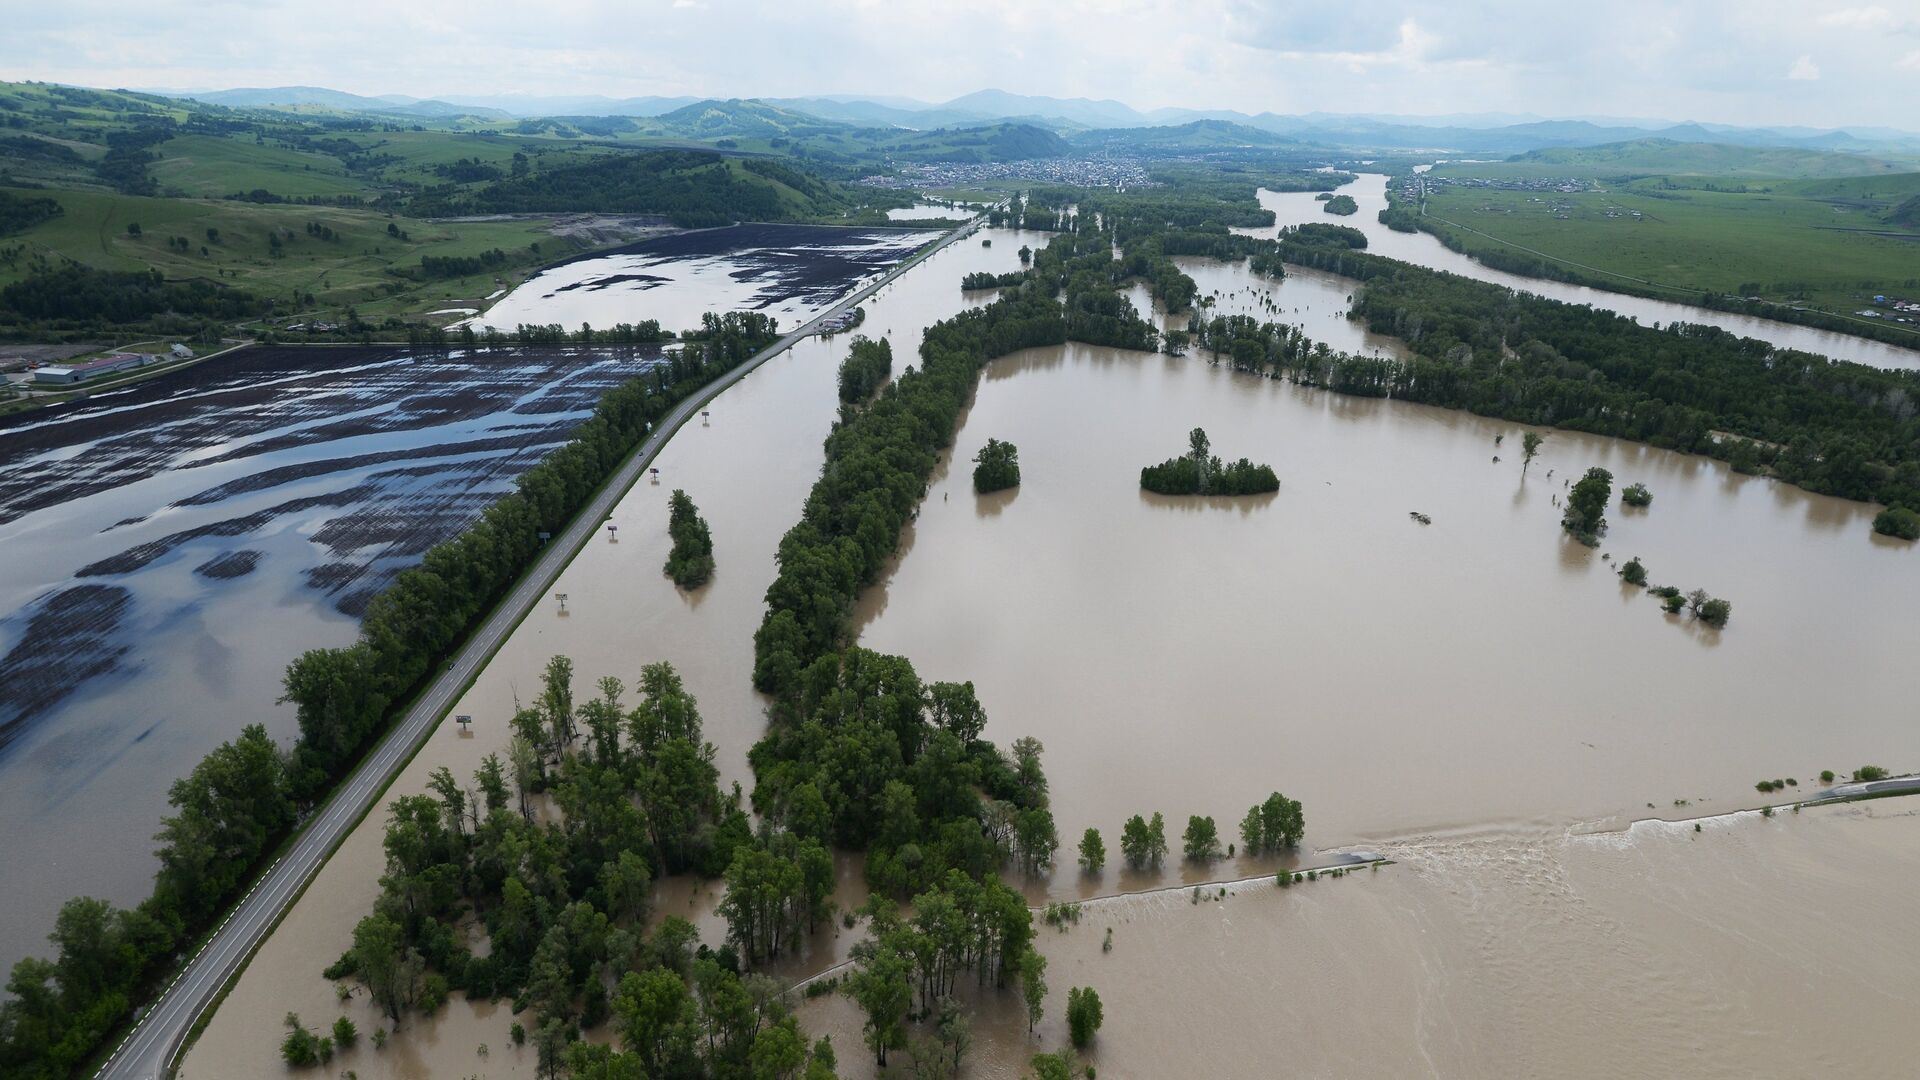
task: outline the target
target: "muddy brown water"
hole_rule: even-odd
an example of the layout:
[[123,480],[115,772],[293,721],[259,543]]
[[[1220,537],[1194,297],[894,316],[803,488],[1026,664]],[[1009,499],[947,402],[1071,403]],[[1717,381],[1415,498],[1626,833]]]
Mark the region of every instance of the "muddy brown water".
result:
[[[1555,431],[1523,476],[1517,425],[1429,407],[1310,390],[1185,359],[1072,345],[1018,353],[990,364],[952,452],[964,466],[990,436],[1018,445],[1024,482],[1014,493],[976,498],[967,467],[942,469],[892,571],[859,605],[862,645],[911,657],[925,679],[972,679],[989,714],[989,739],[1040,738],[1064,851],[1095,826],[1111,850],[1127,815],[1165,812],[1174,846],[1189,815],[1213,816],[1227,843],[1248,806],[1276,789],[1305,802],[1310,839],[1318,846],[1358,844],[1417,831],[1503,821],[1578,822],[1739,804],[1762,776],[1811,781],[1820,769],[1920,759],[1920,736],[1909,721],[1903,659],[1920,649],[1914,546],[1871,533],[1873,508],[1731,473],[1723,464],[1609,439]],[[1207,500],[1142,494],[1137,469],[1183,452],[1192,427],[1205,427],[1218,454],[1273,464],[1283,486],[1272,496]],[[1557,524],[1565,482],[1595,464],[1655,492],[1649,510],[1610,509],[1611,529],[1598,550],[1565,540]],[[1663,614],[1654,598],[1619,581],[1614,566],[1638,554],[1655,580],[1731,599],[1734,618],[1723,632]],[[1048,887],[1061,898],[1110,889],[1117,874],[1088,881],[1067,865]]]
[[[1064,1007],[1068,987],[1093,986],[1102,998],[1104,1023],[1085,1059],[1105,1078],[1252,1077],[1616,1078],[1814,1076],[1837,1068],[1876,1078],[1912,1075],[1911,1050],[1902,1036],[1920,1003],[1912,895],[1920,883],[1920,817],[1897,801],[1763,818],[1750,813],[1691,825],[1645,823],[1627,832],[1581,837],[1508,828],[1413,840],[1386,848],[1399,864],[1278,890],[1268,879],[1231,886],[1226,897],[1195,902],[1186,890],[1087,904],[1076,928],[1039,933],[1050,992],[1035,1036],[1011,993],[990,997],[974,1015],[970,1077],[1019,1077],[1033,1054],[1066,1046]],[[799,1009],[803,1027],[833,1039],[844,1078],[860,1080],[876,1075],[852,1002],[836,996],[809,1001]]]
[[[891,574],[863,600],[861,644],[909,655],[924,677],[973,679],[997,739],[1041,737],[1067,864],[1081,827],[1100,826],[1112,850],[1124,814],[1164,810],[1174,842],[1187,813],[1213,814],[1228,839],[1246,806],[1277,787],[1306,802],[1313,860],[1371,847],[1398,864],[1281,892],[1263,879],[1197,905],[1185,889],[1090,901],[1077,929],[1041,932],[1054,993],[1037,1039],[1006,996],[980,1002],[970,1075],[1014,1076],[1033,1052],[1062,1044],[1065,988],[1097,985],[1108,1017],[1094,1056],[1103,1076],[1266,1075],[1283,1059],[1307,1075],[1671,1075],[1750,1075],[1758,1063],[1812,1064],[1860,1045],[1867,1068],[1896,1061],[1891,1019],[1913,1011],[1910,895],[1920,880],[1920,821],[1899,803],[1676,826],[1628,818],[1715,812],[1753,803],[1752,781],[1916,757],[1897,676],[1920,640],[1911,549],[1870,535],[1871,508],[1731,474],[1716,463],[1557,431],[1522,479],[1515,426],[1433,409],[1308,391],[1186,360],[1067,345],[992,363],[955,443],[962,463],[991,435],[1019,444],[1025,483],[1014,493],[976,500],[964,468],[943,467]],[[637,486],[616,512],[621,541],[591,543],[560,580],[572,611],[536,610],[456,708],[478,719],[472,737],[442,729],[396,782],[395,793],[421,790],[435,765],[465,773],[503,743],[513,700],[531,698],[547,655],[572,655],[581,687],[668,658],[698,697],[726,779],[749,785],[744,753],[762,730],[761,702],[744,679],[775,547],[817,470],[844,341],[808,341],[728,391],[661,454],[662,484]],[[315,1027],[343,1011],[317,971],[338,954],[378,889],[381,821],[357,829],[258,955],[184,1063],[189,1078],[275,1074],[278,1019],[290,1007]],[[504,1009],[456,1001],[378,1055],[365,1046],[334,1065],[367,1076],[530,1075],[531,1052],[506,1050]],[[906,275],[870,305],[866,327],[909,351],[920,326],[960,308],[959,274],[1011,268],[1017,235],[987,232]],[[1284,481],[1274,497],[1210,502],[1144,497],[1137,469],[1178,452],[1200,424],[1223,454],[1272,462]],[[1570,473],[1594,463],[1654,489],[1654,507],[1615,521],[1599,552],[1561,540],[1553,501]],[[1201,265],[1201,290],[1254,311],[1280,304],[1336,333],[1347,282],[1301,273],[1276,286]],[[667,491],[685,486],[713,525],[719,569],[711,586],[683,596],[660,577]],[[1717,634],[1662,615],[1651,598],[1622,587],[1602,556],[1642,555],[1654,577],[1733,599],[1733,623]],[[1026,885],[1037,901],[1273,872],[1270,860],[1085,879],[1070,867]],[[833,1035],[847,1075],[869,1075],[851,1005],[829,997],[802,1008],[808,1028]],[[656,905],[718,935],[714,887],[672,881]],[[842,959],[853,937],[831,928],[782,973],[796,976]],[[358,996],[344,1008],[369,1029],[372,1009]],[[851,866],[843,866],[842,899],[859,896]]]

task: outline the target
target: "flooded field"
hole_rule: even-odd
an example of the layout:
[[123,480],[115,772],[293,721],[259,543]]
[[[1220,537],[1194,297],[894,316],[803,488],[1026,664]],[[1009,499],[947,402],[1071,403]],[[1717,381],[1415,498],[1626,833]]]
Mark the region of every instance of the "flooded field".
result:
[[[1683,322],[1716,326],[1739,335],[1767,341],[1775,345],[1885,368],[1920,368],[1920,351],[1814,328],[1509,273],[1489,267],[1463,254],[1449,250],[1429,233],[1398,233],[1377,222],[1377,213],[1386,206],[1386,175],[1362,173],[1356,181],[1339,189],[1356,200],[1360,210],[1349,217],[1330,217],[1311,193],[1278,193],[1262,189],[1258,195],[1261,205],[1275,212],[1277,226],[1326,221],[1362,230],[1368,238],[1368,252],[1481,280],[1561,301],[1614,311],[1647,325]],[[1246,235],[1272,235],[1268,229],[1235,229]]]
[[[1105,1021],[1086,1060],[1105,1078],[1260,1077],[1612,1078],[1814,1076],[1837,1068],[1876,1078],[1910,1074],[1910,1052],[1899,1037],[1920,1005],[1912,896],[1920,884],[1920,816],[1898,801],[1761,818],[1757,813],[1687,824],[1646,823],[1625,832],[1586,836],[1504,829],[1422,838],[1387,847],[1399,864],[1278,890],[1269,878],[1235,885],[1226,897],[1195,902],[1188,889],[1088,903],[1078,926],[1064,933],[1042,928],[1038,944],[1049,960],[1046,1015],[1032,1038],[1013,995],[1000,995],[975,1014],[968,1076],[1018,1077],[1032,1054],[1064,1046],[1066,988],[1092,985],[1101,995]],[[836,997],[808,1001],[799,1012],[808,1031],[833,1037],[843,1078],[874,1076],[852,1002]]]
[[939,237],[935,232],[901,229],[768,224],[742,224],[676,233],[645,240],[610,253],[582,257],[542,271],[503,298],[472,324],[511,332],[517,324],[560,324],[571,331],[584,322],[603,327],[652,319],[673,332],[695,326],[707,311],[754,310],[775,317],[784,330],[804,322]]
[[0,420],[0,543],[9,555],[0,572],[0,810],[10,832],[0,860],[0,905],[11,914],[0,933],[0,959],[7,964],[40,946],[60,902],[79,893],[130,902],[146,896],[153,868],[150,853],[169,785],[215,745],[256,721],[284,740],[294,734],[292,711],[275,706],[287,662],[306,648],[349,642],[365,600],[433,544],[456,533],[586,417],[602,392],[652,365],[659,350],[544,350],[473,356],[410,356],[401,348],[252,348],[139,386]]
[[[964,464],[990,436],[1019,446],[1024,483],[1010,494],[975,497],[966,467],[940,471],[891,576],[862,599],[862,645],[911,657],[926,679],[973,679],[997,741],[1032,734],[1043,742],[1061,836],[1097,826],[1112,841],[1127,815],[1164,811],[1174,834],[1191,814],[1213,816],[1229,840],[1246,808],[1276,789],[1305,802],[1310,842],[1323,848],[1490,821],[1573,822],[1694,806],[1745,806],[1759,777],[1812,775],[1869,761],[1911,767],[1920,739],[1906,718],[1903,658],[1920,649],[1920,585],[1910,545],[1871,534],[1872,508],[1729,472],[1723,464],[1613,440],[1555,431],[1523,477],[1517,425],[1421,406],[1309,390],[1184,359],[1072,345],[1027,351],[991,363],[951,456]],[[1283,484],[1273,496],[1207,501],[1142,494],[1137,470],[1183,451],[1192,427],[1205,427],[1219,453],[1272,464]],[[1598,551],[1562,538],[1557,501],[1567,479],[1594,464],[1656,493],[1648,511],[1610,510],[1611,531]],[[1638,554],[1655,580],[1731,599],[1733,622],[1719,633],[1661,612],[1655,600],[1616,578],[1615,563]],[[1066,868],[1050,886],[1062,898],[1113,887]]]
[[[576,685],[584,689],[606,674],[634,683],[643,664],[672,661],[701,705],[706,737],[716,745],[722,784],[752,785],[746,751],[764,733],[764,701],[750,685],[753,629],[759,624],[779,539],[796,519],[822,460],[821,445],[837,412],[837,369],[852,335],[802,341],[714,399],[710,419],[683,427],[656,459],[661,481],[636,485],[614,511],[620,541],[595,540],[582,550],[554,587],[571,595],[567,615],[545,604],[521,624],[454,710],[476,717],[470,736],[445,723],[395,779],[390,795],[424,792],[429,772],[442,765],[467,778],[487,753],[505,751],[513,702],[531,697],[548,657],[562,653],[574,659]],[[339,955],[379,891],[385,814],[374,814],[350,835],[263,947],[183,1064],[183,1077],[251,1078],[283,1071],[277,1052],[280,1017],[291,1008],[311,1022],[339,1013],[332,987],[318,972]],[[532,1075],[533,1054],[508,1051],[506,1010],[457,1000],[432,1019],[410,1019],[406,1037],[378,1056],[365,1046],[335,1068],[353,1068],[363,1080],[383,1077]],[[985,230],[930,257],[874,295],[861,333],[894,339],[899,364],[917,348],[923,327],[987,298],[959,291],[958,280],[971,271],[1005,272],[1018,266],[1017,248],[1045,239],[1002,230]],[[666,500],[676,486],[692,495],[712,529],[717,568],[712,582],[691,594],[679,592],[660,572],[668,547]],[[656,902],[658,912],[692,918],[712,943],[722,924],[711,913],[715,889],[670,881]],[[851,940],[835,925],[790,975],[842,958]],[[364,1031],[370,1028],[373,1009],[357,996],[351,1006]],[[843,862],[843,887],[858,892],[858,876]],[[491,1044],[488,1060],[474,1053],[481,1041]],[[392,1053],[404,1041],[407,1057]]]
[[[1558,431],[1523,476],[1516,426],[1418,406],[1310,391],[1184,359],[1066,345],[993,362],[890,576],[863,599],[861,644],[909,656],[925,679],[972,679],[998,739],[1041,738],[1064,852],[1088,824],[1106,831],[1110,851],[1125,815],[1165,811],[1174,843],[1187,814],[1212,814],[1229,840],[1244,808],[1276,788],[1305,802],[1312,862],[1368,847],[1397,864],[1279,891],[1267,860],[1085,879],[1073,868],[1027,885],[1030,897],[1090,898],[1079,928],[1040,932],[1054,994],[1036,1038],[1010,995],[980,1001],[968,1075],[1017,1076],[1032,1053],[1062,1045],[1065,989],[1093,984],[1107,1004],[1093,1060],[1108,1077],[1315,1075],[1742,1076],[1859,1061],[1868,1075],[1899,1073],[1895,1027],[1915,1006],[1909,896],[1920,882],[1920,818],[1901,801],[1677,825],[1631,818],[1712,814],[1755,803],[1753,781],[1920,757],[1899,672],[1920,642],[1911,548],[1870,534],[1871,508],[1729,473],[1719,463]],[[725,782],[751,783],[745,753],[763,729],[762,701],[745,678],[776,546],[817,472],[845,339],[805,341],[715,400],[710,420],[684,428],[614,514],[621,540],[591,542],[556,583],[574,602],[530,615],[454,709],[477,719],[471,735],[441,729],[395,781],[393,795],[420,792],[438,765],[464,777],[507,742],[506,720],[553,653],[573,657],[577,686],[669,659],[698,698]],[[364,995],[342,1005],[319,975],[378,893],[384,819],[357,828],[255,958],[182,1065],[193,1080],[275,1074],[280,1015],[377,1021]],[[508,1047],[506,1008],[456,1000],[378,1053],[365,1044],[334,1064],[364,1077],[532,1075],[532,1052]],[[1012,269],[1021,235],[990,229],[918,266],[871,301],[863,331],[911,351],[923,326],[992,294],[959,294],[962,273]],[[1301,271],[1276,284],[1196,259],[1185,264],[1216,308],[1296,321],[1337,348],[1392,350],[1342,318],[1351,282]],[[1272,463],[1284,484],[1275,496],[1211,502],[1143,496],[1138,469],[1181,451],[1191,427],[1205,426],[1221,454]],[[1611,510],[1612,532],[1597,552],[1561,539],[1556,502],[1570,474],[1598,463],[1656,493],[1648,511]],[[712,528],[719,568],[711,585],[683,595],[662,577],[667,493],[678,486],[696,498]],[[1705,588],[1735,604],[1725,631],[1705,631],[1617,581],[1615,561],[1637,553],[1656,581]],[[835,996],[802,1007],[809,1031],[833,1034],[844,1076],[873,1075],[852,1004]],[[963,465],[990,435],[1020,446],[1023,486],[977,499]],[[665,881],[656,913],[685,914],[714,941],[716,888]],[[780,973],[794,977],[843,959],[852,936],[832,927]],[[1186,882],[1252,876],[1225,897],[1196,903]],[[841,862],[841,897],[859,896],[856,867]]]

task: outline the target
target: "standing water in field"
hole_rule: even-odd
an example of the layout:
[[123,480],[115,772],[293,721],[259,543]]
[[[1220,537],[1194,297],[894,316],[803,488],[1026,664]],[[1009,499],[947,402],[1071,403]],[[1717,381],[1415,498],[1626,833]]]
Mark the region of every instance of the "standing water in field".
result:
[[395,347],[252,348],[135,387],[0,420],[0,542],[10,556],[0,570],[0,817],[10,829],[0,862],[0,906],[11,912],[0,946],[6,964],[39,947],[61,902],[81,893],[129,903],[147,895],[154,864],[150,856],[169,786],[214,746],[256,722],[284,742],[295,734],[292,710],[275,704],[287,662],[308,648],[348,643],[367,599],[433,545],[457,533],[590,413],[601,392],[651,367],[659,349],[555,349],[419,356]]
[[571,333],[584,322],[600,328],[652,319],[673,332],[698,325],[703,312],[751,310],[775,317],[784,331],[800,325],[941,235],[922,230],[769,224],[743,224],[655,237],[612,252],[571,260],[540,272],[473,321],[473,326],[511,332],[519,324],[559,324]]

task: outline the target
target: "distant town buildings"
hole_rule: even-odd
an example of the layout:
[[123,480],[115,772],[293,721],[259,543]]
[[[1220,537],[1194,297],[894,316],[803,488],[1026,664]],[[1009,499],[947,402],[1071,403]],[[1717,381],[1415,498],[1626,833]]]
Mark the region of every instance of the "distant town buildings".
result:
[[1095,158],[1062,158],[983,163],[901,164],[896,175],[872,175],[859,180],[864,185],[899,190],[922,190],[932,188],[965,187],[976,183],[1014,181],[1087,187],[1138,188],[1155,186],[1141,161],[1130,157],[1099,157]]

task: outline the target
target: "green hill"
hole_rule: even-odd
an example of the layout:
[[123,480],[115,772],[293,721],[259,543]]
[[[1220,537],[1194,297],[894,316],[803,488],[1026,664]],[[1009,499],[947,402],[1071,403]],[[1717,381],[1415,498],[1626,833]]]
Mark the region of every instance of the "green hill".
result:
[[[1654,138],[1579,148],[1557,148],[1537,150],[1508,159],[1507,166],[1549,166],[1565,175],[1609,176],[1656,174],[1691,176],[1807,178],[1848,177],[1901,172],[1906,166],[1857,154],[1779,147],[1753,147],[1711,143],[1684,143]],[[1473,170],[1476,175],[1490,175],[1501,170],[1497,167],[1479,166]]]

